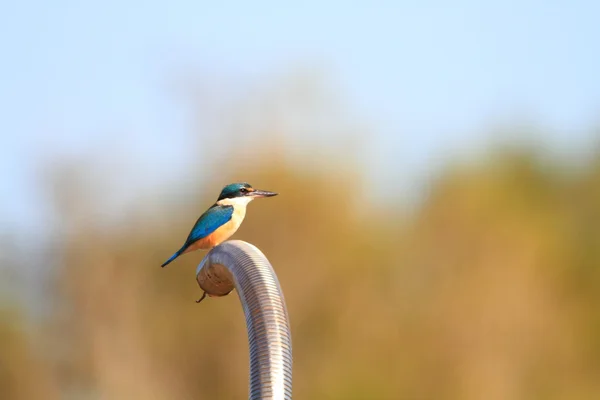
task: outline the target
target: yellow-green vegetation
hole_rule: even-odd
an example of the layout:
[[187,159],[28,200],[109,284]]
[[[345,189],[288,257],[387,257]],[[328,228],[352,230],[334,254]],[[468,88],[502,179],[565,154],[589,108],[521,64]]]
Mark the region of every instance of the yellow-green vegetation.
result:
[[[281,163],[269,156],[244,179],[257,186],[280,192],[279,198],[252,204],[247,218],[235,237],[258,245],[273,263],[285,293],[293,330],[295,399],[412,399],[503,400],[600,399],[600,163],[592,163],[576,172],[565,173],[554,163],[551,169],[531,155],[512,152],[469,167],[449,169],[434,182],[427,197],[409,219],[389,199],[385,206],[363,202],[343,204],[337,195],[365,186],[359,167],[337,167],[317,172]],[[187,254],[163,270],[159,264],[179,246],[200,211],[212,202],[222,184],[239,179],[239,173],[201,184],[209,190],[174,206],[175,199],[149,202],[140,197],[139,207],[111,228],[92,218],[98,207],[76,184],[62,186],[56,209],[65,235],[55,238],[53,254],[60,262],[49,297],[53,305],[43,321],[26,331],[20,327],[18,310],[0,315],[0,399],[59,399],[68,394],[77,399],[242,399],[247,393],[248,351],[243,315],[237,295],[195,303],[200,293],[193,274],[203,252]],[[376,219],[355,212],[356,208],[372,207]]]

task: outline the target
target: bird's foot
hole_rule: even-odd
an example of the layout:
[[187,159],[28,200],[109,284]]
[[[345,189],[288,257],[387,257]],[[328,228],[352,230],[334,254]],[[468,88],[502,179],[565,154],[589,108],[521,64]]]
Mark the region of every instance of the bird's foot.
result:
[[205,298],[207,294],[205,291],[202,296],[199,300],[196,300],[196,303],[200,303]]

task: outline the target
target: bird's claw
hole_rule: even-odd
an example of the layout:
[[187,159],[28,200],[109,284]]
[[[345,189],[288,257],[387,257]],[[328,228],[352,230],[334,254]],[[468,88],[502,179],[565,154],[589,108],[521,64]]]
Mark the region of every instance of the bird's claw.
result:
[[205,291],[202,296],[199,300],[196,300],[196,303],[200,303],[206,296],[207,294]]

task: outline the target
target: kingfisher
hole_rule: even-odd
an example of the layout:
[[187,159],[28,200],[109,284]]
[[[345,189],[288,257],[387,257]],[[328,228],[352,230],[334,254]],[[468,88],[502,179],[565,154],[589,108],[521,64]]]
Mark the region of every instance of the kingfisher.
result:
[[164,267],[181,255],[200,249],[210,249],[225,241],[236,232],[245,217],[247,205],[256,198],[260,198],[276,196],[278,194],[268,191],[255,189],[247,182],[229,184],[223,188],[216,202],[206,211],[199,217],[188,236],[183,246],[166,261],[160,267]]

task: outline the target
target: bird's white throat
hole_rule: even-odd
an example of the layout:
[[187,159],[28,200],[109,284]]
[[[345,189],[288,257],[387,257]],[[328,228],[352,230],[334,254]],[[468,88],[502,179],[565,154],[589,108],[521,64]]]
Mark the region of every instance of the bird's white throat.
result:
[[217,201],[218,206],[219,205],[231,205],[235,207],[244,207],[253,200],[254,200],[254,198],[250,196],[245,196],[241,197],[227,198]]

